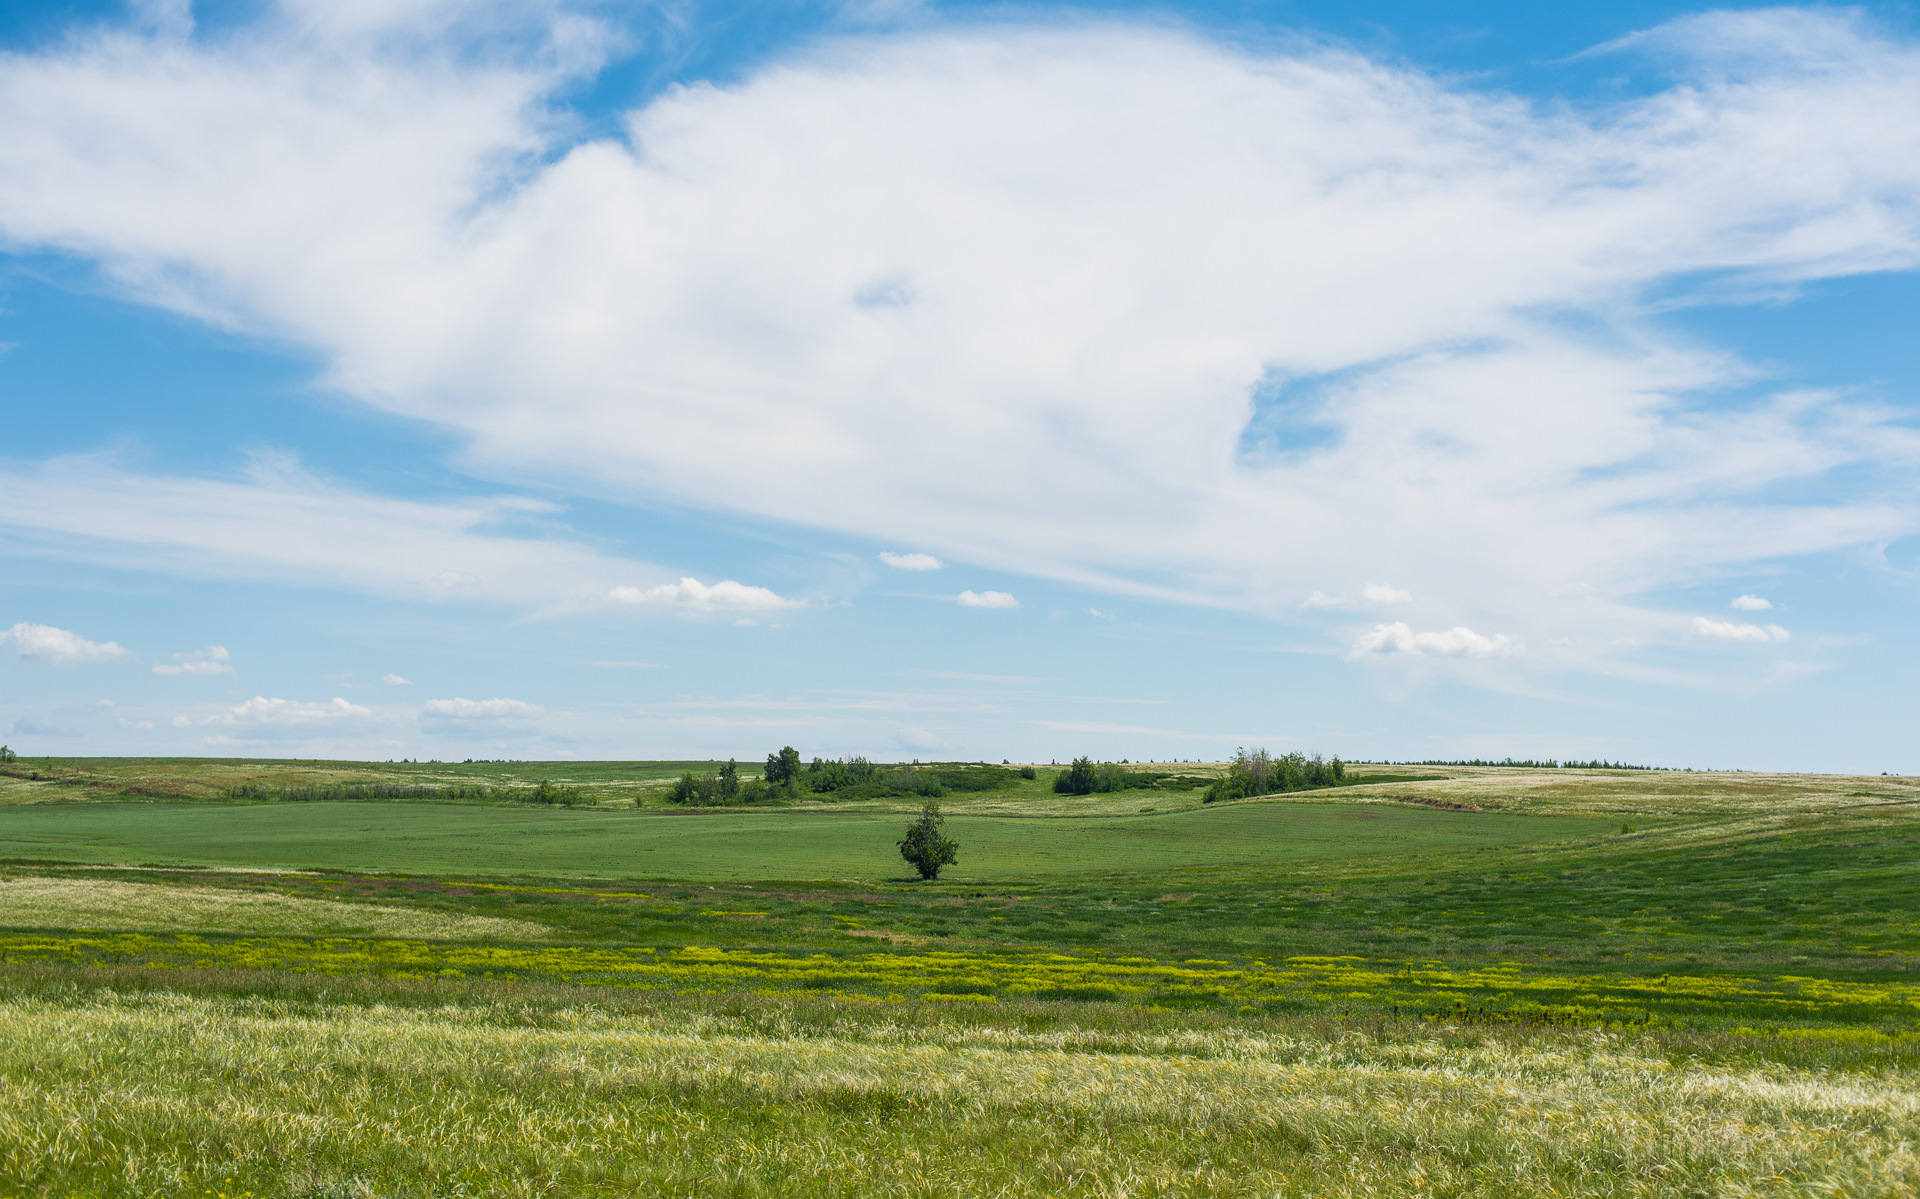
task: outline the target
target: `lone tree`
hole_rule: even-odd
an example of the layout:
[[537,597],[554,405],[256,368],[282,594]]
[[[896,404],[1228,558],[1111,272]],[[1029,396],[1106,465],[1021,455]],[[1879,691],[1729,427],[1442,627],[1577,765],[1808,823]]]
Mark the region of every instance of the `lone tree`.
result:
[[958,844],[943,834],[944,819],[936,802],[930,800],[924,805],[919,819],[908,827],[905,839],[897,843],[902,857],[916,868],[923,880],[935,880],[942,866],[954,863],[957,859]]

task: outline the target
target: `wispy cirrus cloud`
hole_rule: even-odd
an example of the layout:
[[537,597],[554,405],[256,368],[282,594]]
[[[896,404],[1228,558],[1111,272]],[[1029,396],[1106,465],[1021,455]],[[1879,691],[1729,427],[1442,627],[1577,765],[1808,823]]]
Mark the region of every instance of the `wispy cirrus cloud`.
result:
[[[526,522],[550,522],[555,505],[512,495],[435,503],[378,496],[312,475],[287,455],[256,455],[241,479],[154,476],[125,470],[102,458],[61,458],[33,470],[0,473],[0,535],[13,552],[215,578],[241,578],[333,587],[429,602],[489,603],[552,612],[648,605],[755,608],[796,606],[766,590],[730,581],[708,588],[692,580],[640,586],[627,580],[663,575],[658,565],[611,556]],[[195,669],[155,669],[160,674],[223,673],[224,657]],[[54,646],[43,626],[18,626],[37,647]]]
[[[339,390],[456,433],[468,464],[602,497],[667,501],[832,530],[1096,588],[1293,616],[1328,578],[1392,578],[1421,605],[1364,654],[1594,668],[1666,638],[1676,619],[1645,598],[1663,586],[1920,531],[1920,439],[1897,412],[1826,391],[1739,395],[1755,368],[1665,328],[1646,300],[1786,294],[1806,280],[1913,267],[1920,253],[1920,51],[1843,10],[1707,13],[1642,33],[1605,52],[1664,55],[1675,85],[1587,112],[1521,100],[1320,46],[1258,51],[1148,24],[1008,22],[834,40],[726,84],[673,90],[629,114],[619,133],[567,144],[546,105],[615,38],[561,5],[521,12],[523,51],[472,56],[457,6],[335,18],[283,3],[237,36],[203,40],[105,29],[9,58],[0,81],[0,225],[11,244],[85,256],[138,299],[315,348]],[[732,602],[563,542],[486,534],[511,505],[351,502],[358,535],[395,552],[347,556],[326,536],[265,542],[228,495],[153,480],[130,489],[163,502],[117,540],[98,493],[73,517],[0,479],[0,511],[55,553],[111,543],[172,567],[344,580],[389,594],[466,597],[527,606],[777,607],[744,583]],[[1557,652],[1514,655],[1478,627]],[[727,471],[684,447],[727,445]]]

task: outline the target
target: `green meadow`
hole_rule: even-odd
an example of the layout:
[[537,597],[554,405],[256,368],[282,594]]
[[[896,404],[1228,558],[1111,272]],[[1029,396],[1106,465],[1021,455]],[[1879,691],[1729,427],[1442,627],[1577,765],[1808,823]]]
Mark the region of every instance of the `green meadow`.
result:
[[[960,857],[933,882],[919,881],[895,851],[917,797],[691,809],[669,802],[671,780],[700,763],[325,763],[21,760],[0,781],[0,1194],[191,1195],[1894,1195],[1920,1190],[1920,786],[1907,779],[1608,770],[1354,766],[1343,786],[1206,805],[1195,786],[1218,767],[1183,765],[1177,787],[1056,795],[1050,773],[943,799]],[[345,787],[385,787],[395,798],[302,802],[258,798]],[[542,779],[567,788],[567,804],[519,802]]]
[[[245,806],[203,806],[127,803],[35,805],[0,814],[0,857],[100,863],[179,864],[412,873],[750,881],[757,879],[911,881],[912,873],[895,851],[900,815],[875,811],[644,812],[352,802]],[[1438,810],[1412,805],[1298,804],[1238,804],[1154,814],[1020,817],[953,815],[948,826],[967,853],[944,877],[952,882],[1029,879],[1068,875],[1361,860],[1449,850],[1481,850],[1595,834],[1607,826],[1596,818],[1508,816]]]

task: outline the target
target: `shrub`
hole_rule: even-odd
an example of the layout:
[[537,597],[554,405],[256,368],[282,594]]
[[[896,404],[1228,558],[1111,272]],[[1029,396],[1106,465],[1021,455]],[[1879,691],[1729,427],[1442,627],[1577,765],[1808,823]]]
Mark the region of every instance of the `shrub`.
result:
[[708,806],[717,803],[720,797],[720,780],[714,775],[696,776],[690,770],[676,780],[669,794],[670,802],[699,806]]
[[1326,762],[1317,753],[1310,758],[1297,752],[1274,758],[1264,748],[1249,752],[1242,748],[1237,750],[1226,774],[1214,782],[1204,798],[1207,802],[1334,786],[1345,779],[1345,765],[1338,757]]
[[958,843],[943,835],[944,818],[936,801],[930,800],[923,806],[919,819],[908,827],[905,838],[897,843],[902,857],[915,867],[923,880],[936,880],[942,866],[954,863],[957,859]]
[[1064,794],[1085,795],[1094,792],[1098,778],[1097,770],[1090,758],[1083,756],[1073,759],[1068,770],[1056,776],[1053,786],[1054,792]]
[[1033,780],[1037,778],[1037,772],[1034,766],[1028,765],[1020,768],[1018,773],[1021,778],[1027,780]]

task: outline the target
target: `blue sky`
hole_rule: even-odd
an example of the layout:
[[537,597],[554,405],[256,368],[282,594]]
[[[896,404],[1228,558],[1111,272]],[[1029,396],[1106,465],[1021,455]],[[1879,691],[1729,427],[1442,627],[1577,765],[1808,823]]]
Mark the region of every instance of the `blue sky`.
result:
[[1671,4],[757,5],[148,2],[9,6],[0,30],[0,737],[24,754],[566,758],[757,757],[776,747],[887,758],[1219,758],[1241,744],[1363,757],[1557,756],[1705,766],[1915,773],[1920,381],[1910,335],[1920,306],[1920,46],[1909,7],[1712,9]]

